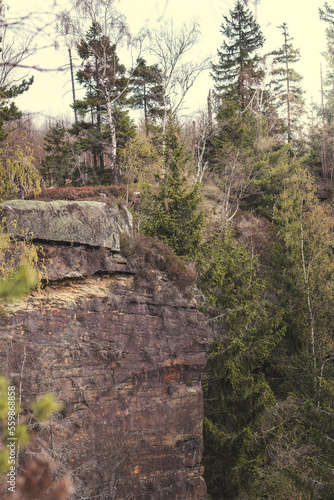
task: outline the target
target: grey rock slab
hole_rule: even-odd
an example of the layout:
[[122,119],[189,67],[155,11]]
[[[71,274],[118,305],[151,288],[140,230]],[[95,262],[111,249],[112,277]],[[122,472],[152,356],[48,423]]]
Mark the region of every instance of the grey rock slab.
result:
[[12,200],[2,203],[1,209],[5,222],[6,231],[13,237],[20,237],[24,234],[32,234],[32,238],[49,241],[76,243],[109,248],[114,251],[120,251],[119,233],[132,234],[132,215],[126,208],[119,205],[110,206],[103,202],[89,201],[64,201],[60,200],[49,202],[30,200]]

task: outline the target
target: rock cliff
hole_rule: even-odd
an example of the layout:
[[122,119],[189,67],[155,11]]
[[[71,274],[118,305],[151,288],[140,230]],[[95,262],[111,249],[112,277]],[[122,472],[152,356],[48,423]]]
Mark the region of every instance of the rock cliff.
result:
[[140,284],[122,256],[98,242],[82,244],[71,231],[72,247],[61,241],[46,242],[49,236],[37,235],[42,240],[49,283],[39,292],[34,292],[22,302],[11,305],[8,316],[0,319],[0,371],[9,375],[18,388],[22,387],[22,400],[31,402],[38,393],[51,392],[64,402],[64,410],[54,417],[50,425],[35,429],[36,436],[48,447],[58,461],[71,468],[77,488],[76,499],[198,500],[207,498],[201,467],[203,405],[201,381],[206,359],[206,329],[204,320],[192,298],[183,294],[170,282],[160,277],[155,288],[147,289]]
[[119,251],[119,232],[130,233],[132,229],[132,217],[129,211],[121,205],[110,206],[105,203],[93,201],[79,201],[71,202],[60,200],[50,202],[23,200],[12,200],[2,204],[2,211],[9,232],[14,236],[21,236],[25,233],[32,233],[34,239],[82,244],[109,248],[115,251]]

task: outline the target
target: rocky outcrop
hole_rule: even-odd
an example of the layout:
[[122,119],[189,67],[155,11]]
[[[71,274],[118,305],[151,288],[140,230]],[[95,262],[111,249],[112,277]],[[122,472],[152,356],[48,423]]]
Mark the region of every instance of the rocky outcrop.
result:
[[33,239],[61,242],[76,243],[100,247],[105,247],[116,251],[120,251],[119,240],[119,233],[132,234],[132,215],[126,208],[116,204],[112,206],[105,203],[90,201],[80,201],[72,202],[59,200],[50,202],[27,200],[12,200],[1,204],[2,212],[5,219],[8,232],[15,237],[20,237],[24,234],[32,234]]
[[201,468],[203,408],[201,381],[206,359],[206,324],[191,296],[183,294],[161,275],[155,287],[150,289],[141,286],[123,257],[105,248],[93,248],[82,245],[66,246],[44,243],[45,267],[51,278],[48,285],[39,292],[34,292],[24,301],[11,305],[8,316],[0,319],[0,371],[8,374],[15,385],[22,388],[22,399],[27,403],[43,392],[53,392],[64,404],[64,408],[47,427],[36,428],[36,433],[62,464],[72,468],[77,490],[77,498],[93,498],[97,500],[205,500],[206,490]]
[[131,269],[127,264],[127,260],[120,254],[106,248],[90,247],[88,248],[82,245],[68,246],[51,244],[39,243],[38,247],[41,260],[41,270],[45,272],[45,277],[50,281],[60,280],[66,278],[82,278],[85,276],[91,276],[95,274],[108,273],[131,273]]

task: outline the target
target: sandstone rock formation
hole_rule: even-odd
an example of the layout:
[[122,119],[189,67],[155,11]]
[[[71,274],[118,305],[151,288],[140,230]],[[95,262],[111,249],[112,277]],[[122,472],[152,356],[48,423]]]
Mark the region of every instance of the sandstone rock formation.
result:
[[123,257],[105,248],[94,248],[81,245],[71,247],[45,243],[46,267],[50,280],[47,286],[39,292],[34,292],[22,302],[11,305],[8,316],[0,319],[0,372],[8,374],[18,390],[22,387],[22,400],[28,402],[43,392],[51,392],[64,402],[64,408],[49,425],[35,431],[57,459],[72,470],[77,489],[75,499],[118,500],[205,500],[206,490],[201,468],[203,405],[201,381],[206,359],[206,330],[204,318],[197,310],[193,299],[180,293],[171,283],[161,278],[154,290],[140,287]]
[[131,234],[132,230],[132,215],[126,208],[119,205],[110,206],[105,203],[90,201],[80,201],[72,202],[59,200],[50,202],[27,200],[13,200],[5,202],[1,206],[8,230],[14,236],[22,236],[22,234],[32,233],[34,239],[62,242],[77,243],[108,248],[119,252],[119,232]]

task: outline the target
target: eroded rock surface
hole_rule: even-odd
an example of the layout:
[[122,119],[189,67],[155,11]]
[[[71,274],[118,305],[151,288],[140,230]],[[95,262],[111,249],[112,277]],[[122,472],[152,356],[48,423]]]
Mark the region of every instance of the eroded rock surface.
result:
[[108,248],[114,251],[120,251],[119,236],[120,232],[132,234],[132,215],[126,208],[120,205],[111,206],[104,203],[92,201],[82,201],[72,202],[60,200],[49,202],[30,200],[13,200],[5,202],[1,205],[2,211],[5,218],[8,232],[15,237],[19,237],[23,234],[32,233],[34,239],[49,241],[76,243]]
[[206,361],[206,320],[197,310],[193,298],[183,295],[168,281],[161,279],[154,291],[139,288],[124,259],[102,248],[71,247],[44,243],[46,266],[53,276],[46,288],[11,306],[8,317],[0,318],[0,373],[7,373],[18,389],[22,385],[22,399],[27,402],[32,401],[36,395],[50,391],[64,402],[64,409],[42,433],[43,442],[60,462],[72,469],[77,489],[77,497],[101,500],[206,500],[206,490],[201,463],[202,447],[203,402],[201,380]]
[[131,273],[132,269],[127,265],[127,260],[118,253],[114,253],[112,250],[101,247],[86,247],[82,245],[71,246],[53,245],[42,243],[37,246],[40,250],[41,262],[41,270],[48,281],[56,281],[65,278],[82,278],[85,276],[91,276],[98,273]]

